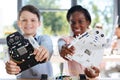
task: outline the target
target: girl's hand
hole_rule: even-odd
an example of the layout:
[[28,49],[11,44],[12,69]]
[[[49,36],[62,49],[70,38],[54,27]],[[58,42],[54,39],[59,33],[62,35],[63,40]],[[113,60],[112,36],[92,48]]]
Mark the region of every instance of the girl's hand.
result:
[[65,44],[67,45],[62,46],[62,48],[60,52],[60,56],[64,58],[65,60],[69,60],[64,56],[68,56],[66,55],[68,54],[72,56],[74,53],[75,48],[72,46],[69,48],[67,47],[70,45]]
[[40,61],[40,62],[45,60],[46,61],[47,61],[49,57],[49,53],[47,49],[42,46],[40,46],[40,47],[34,50],[34,55],[37,55],[35,57],[36,61]]
[[7,61],[5,65],[6,65],[6,72],[9,74],[14,74],[12,75],[18,74],[21,70],[19,66],[17,66],[17,64],[11,60],[9,61]]
[[97,68],[98,67],[92,66],[90,70],[90,68],[85,68],[85,74],[88,76],[86,77],[93,78],[98,77],[100,72],[101,71]]

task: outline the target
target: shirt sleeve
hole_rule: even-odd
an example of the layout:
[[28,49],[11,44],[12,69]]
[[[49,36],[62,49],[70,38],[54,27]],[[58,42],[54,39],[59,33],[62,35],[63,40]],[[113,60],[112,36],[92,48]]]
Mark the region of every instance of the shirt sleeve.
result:
[[58,49],[59,53],[60,53],[62,46],[66,44],[66,43],[63,39],[59,39],[58,42]]
[[52,41],[50,37],[46,35],[42,35],[44,36],[41,36],[40,40],[41,38],[41,45],[45,47],[49,52],[50,56],[49,61],[53,53],[53,45]]

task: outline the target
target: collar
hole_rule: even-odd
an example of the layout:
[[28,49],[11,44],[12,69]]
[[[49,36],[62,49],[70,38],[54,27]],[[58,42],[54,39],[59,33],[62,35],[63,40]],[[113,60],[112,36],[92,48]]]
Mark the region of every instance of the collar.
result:
[[37,41],[39,36],[39,35],[36,33],[34,37]]

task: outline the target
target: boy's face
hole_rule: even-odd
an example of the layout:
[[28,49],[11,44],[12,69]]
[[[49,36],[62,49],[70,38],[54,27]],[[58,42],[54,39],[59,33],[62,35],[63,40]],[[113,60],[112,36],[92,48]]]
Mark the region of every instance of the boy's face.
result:
[[25,35],[30,35],[34,36],[36,33],[37,28],[40,26],[40,21],[38,19],[37,15],[32,13],[28,11],[23,11],[21,14],[20,18],[18,22],[18,25],[22,31],[23,31]]
[[72,31],[74,34],[74,36],[78,36],[76,35],[81,34],[85,32],[88,28],[90,24],[90,22],[86,20],[86,19],[83,13],[81,12],[75,11],[77,12],[75,12],[72,14],[71,15],[69,21]]

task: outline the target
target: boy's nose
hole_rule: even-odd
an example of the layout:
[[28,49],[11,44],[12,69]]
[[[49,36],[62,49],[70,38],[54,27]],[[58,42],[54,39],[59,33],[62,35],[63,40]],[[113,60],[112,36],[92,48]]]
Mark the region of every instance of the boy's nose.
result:
[[27,21],[27,24],[31,24],[31,21]]

